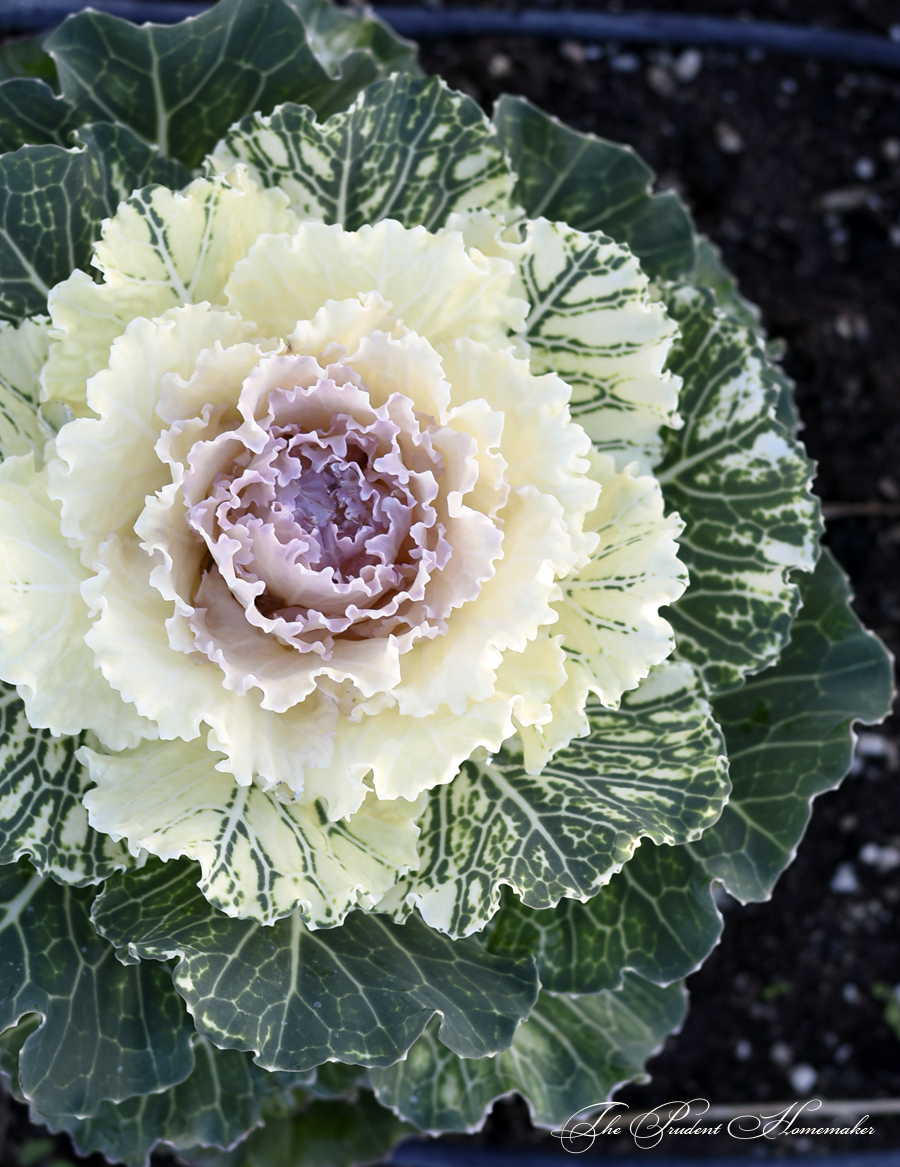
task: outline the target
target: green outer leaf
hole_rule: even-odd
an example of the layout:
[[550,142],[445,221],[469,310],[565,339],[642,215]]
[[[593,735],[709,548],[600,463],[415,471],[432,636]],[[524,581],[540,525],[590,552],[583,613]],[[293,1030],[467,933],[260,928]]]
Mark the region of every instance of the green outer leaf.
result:
[[665,303],[683,333],[670,354],[669,367],[684,379],[679,408],[686,422],[681,430],[668,431],[665,456],[657,471],[668,509],[680,512],[688,527],[679,540],[681,558],[689,569],[691,586],[666,613],[675,630],[678,654],[696,665],[712,693],[739,685],[743,678],[776,661],[786,642],[799,601],[797,585],[788,578],[791,567],[813,570],[822,528],[818,500],[809,492],[813,468],[804,450],[776,415],[783,384],[754,334],[717,309],[712,292],[677,284],[665,291]]
[[719,940],[723,921],[713,901],[710,876],[683,846],[655,846],[648,840],[598,894],[584,904],[566,898],[554,909],[532,912],[507,893],[491,928],[487,944],[488,950],[510,956],[534,952],[543,989],[556,993],[591,993],[620,987],[628,968],[654,984],[665,985],[696,970]]
[[44,81],[31,78],[15,78],[0,83],[0,152],[13,151],[26,144],[52,144],[68,146],[70,132],[84,120],[65,99],[58,96]]
[[592,733],[560,751],[539,776],[526,774],[519,759],[504,751],[492,762],[468,760],[452,783],[433,790],[422,824],[420,869],[389,894],[400,916],[416,904],[426,921],[457,936],[482,927],[498,908],[500,884],[510,884],[528,907],[547,909],[564,896],[587,898],[629,859],[642,836],[670,844],[697,837],[717,818],[729,789],[722,737],[691,669],[683,664],[659,666],[639,688],[626,696],[619,711],[606,710],[592,699],[586,705]]
[[364,1090],[353,1101],[319,1100],[286,1110],[276,1103],[267,1107],[264,1127],[254,1132],[232,1152],[223,1154],[199,1149],[185,1156],[194,1167],[352,1167],[356,1164],[381,1162],[393,1145],[416,1131],[377,1103],[370,1091]]
[[109,214],[113,213],[120,202],[130,197],[141,188],[156,184],[177,190],[185,186],[192,178],[191,171],[176,159],[161,157],[124,126],[99,122],[82,126],[75,131],[74,140],[87,146],[89,154],[98,161],[103,177],[103,195]]
[[268,1069],[303,1071],[328,1060],[383,1066],[402,1057],[436,1011],[441,1013],[440,1040],[464,1056],[481,1056],[506,1047],[537,996],[537,979],[533,958],[514,960],[492,956],[474,941],[452,942],[414,918],[401,927],[378,915],[354,911],[339,928],[307,931],[296,914],[269,927],[226,917],[209,906],[196,886],[197,868],[186,861],[163,863],[151,859],[144,869],[108,881],[92,915],[100,933],[141,958],[162,959],[177,953],[181,958],[173,974],[176,987],[185,999],[199,1031],[221,1046],[257,1050],[257,1063]]
[[109,213],[87,151],[45,146],[25,146],[0,158],[0,317],[17,321],[44,311],[51,286],[68,276],[75,267],[85,267],[102,218]]
[[695,263],[685,278],[697,287],[705,287],[713,292],[718,306],[738,323],[763,337],[760,309],[741,294],[735,277],[730,273],[721,260],[721,252],[717,245],[705,237],[697,237]]
[[37,1014],[25,1014],[17,1024],[0,1032],[0,1072],[4,1075],[6,1080],[4,1084],[11,1094],[19,1101],[24,1103],[27,1101],[21,1089],[19,1081],[19,1056],[24,1042],[41,1025],[42,1017]]
[[418,79],[403,74],[373,85],[360,94],[349,109],[320,124],[311,110],[289,103],[267,118],[256,112],[231,128],[214,154],[216,168],[227,172],[237,161],[247,163],[264,186],[283,186],[300,218],[342,223],[348,231],[390,216],[409,227],[423,225],[434,232],[452,212],[475,206],[507,208],[513,180],[495,132],[471,97],[451,91],[440,78]]
[[194,1040],[195,1069],[184,1081],[160,1093],[139,1095],[120,1103],[104,1102],[92,1118],[80,1119],[71,1115],[32,1115],[32,1119],[56,1131],[67,1130],[79,1154],[98,1152],[113,1162],[124,1162],[130,1167],[143,1167],[153,1147],[162,1142],[180,1150],[200,1146],[229,1148],[262,1122],[263,1103],[271,1094],[283,1088],[282,1076],[269,1074],[255,1066],[247,1055],[231,1050],[220,1050],[196,1034]]
[[93,1114],[104,1100],[119,1100],[164,1089],[184,1079],[191,1071],[190,1023],[170,982],[170,971],[158,965],[124,966],[116,958],[114,948],[96,934],[89,917],[92,895],[40,877],[25,863],[0,868],[0,951],[3,955],[4,978],[0,1000],[0,1031],[14,1025],[27,1013],[41,1013],[45,1022],[22,1046],[19,1064],[20,1085],[25,1095],[41,1113]]
[[55,737],[46,730],[34,729],[28,724],[23,703],[12,686],[0,683],[0,864],[10,864],[27,854],[40,873],[51,875],[60,882],[80,886],[101,882],[115,871],[129,867],[132,861],[125,845],[91,829],[81,798],[89,782],[86,772],[74,756],[85,737]]
[[551,1126],[565,1122],[574,1112],[605,1100],[623,1081],[647,1079],[642,1067],[669,1032],[681,1025],[686,1009],[686,996],[680,982],[661,989],[629,972],[619,990],[576,997],[542,994],[530,1017],[520,1026],[510,1049],[492,1058],[469,1060],[457,1058],[439,1045],[431,1025],[410,1051],[407,1059],[389,1068],[369,1071],[378,1100],[429,1132],[477,1129],[495,1098],[515,1090],[526,1097],[536,1125]]
[[523,98],[503,95],[495,106],[493,119],[518,179],[513,198],[523,206],[529,218],[545,217],[584,231],[601,230],[617,241],[627,243],[650,276],[673,278],[690,270],[695,262],[693,226],[688,212],[674,191],[652,196],[649,192],[655,174],[631,148],[570,129]]
[[335,72],[343,63],[346,73],[346,55],[355,50],[368,50],[378,65],[380,76],[386,76],[392,72],[410,71],[415,75],[421,75],[421,70],[417,63],[417,47],[415,43],[397,35],[390,26],[369,9],[342,8],[328,0],[288,0],[303,20],[310,43],[318,58],[329,72]]
[[44,51],[41,41],[37,38],[15,38],[7,41],[0,46],[0,81],[18,77],[31,77],[41,79],[55,89],[58,89],[58,79],[53,59]]
[[44,42],[55,58],[64,96],[94,119],[121,122],[146,142],[157,144],[162,155],[178,158],[190,166],[198,165],[231,123],[255,110],[267,113],[284,101],[298,101],[327,113],[352,99],[360,86],[374,79],[379,72],[374,57],[354,54],[354,84],[348,88],[332,78],[313,53],[297,10],[284,0],[222,0],[213,9],[195,19],[172,26],[152,25],[136,26],[107,14],[84,12],[70,18]]
[[186,172],[176,163],[158,158],[154,150],[141,142],[123,126],[97,125],[80,129],[79,135],[86,145],[79,149],[66,149],[53,145],[29,145],[0,156],[0,283],[0,317],[17,321],[44,311],[50,288],[70,275],[76,267],[87,269],[102,220],[113,213],[119,201],[138,187],[154,181],[182,183]]
[[892,658],[876,636],[864,629],[848,605],[849,587],[841,570],[825,549],[813,576],[801,577],[800,588],[803,605],[793,624],[791,639],[778,664],[746,682],[742,689],[716,698],[713,708],[727,738],[734,792],[720,820],[691,848],[713,877],[722,879],[729,892],[742,901],[767,899],[781,870],[792,860],[810,816],[812,797],[837,785],[848,770],[855,738],[850,726],[856,717],[866,722],[880,721],[890,710],[892,694]]

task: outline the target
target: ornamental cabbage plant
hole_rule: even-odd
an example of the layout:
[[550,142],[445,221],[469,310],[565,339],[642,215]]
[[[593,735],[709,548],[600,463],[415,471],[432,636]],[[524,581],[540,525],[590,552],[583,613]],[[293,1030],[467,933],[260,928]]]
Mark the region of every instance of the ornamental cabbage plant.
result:
[[0,953],[10,974],[0,1006],[0,1068],[40,1121],[70,1132],[77,1147],[137,1166],[163,1141],[194,1163],[371,1162],[407,1132],[477,1129],[495,1097],[520,1091],[538,1124],[557,1125],[635,1076],[686,1010],[681,979],[701,963],[721,931],[712,881],[744,900],[765,898],[803,832],[813,794],[840,781],[850,756],[852,719],[882,717],[891,695],[888,655],[851,615],[844,577],[818,545],[821,526],[787,380],[772,361],[757,319],[674,194],[650,194],[651,173],[629,149],[569,130],[519,98],[502,98],[489,121],[471,99],[421,75],[412,48],[372,18],[316,0],[222,0],[209,14],[170,29],[84,12],[46,40],[61,93],[33,75],[0,83],[0,675],[4,721],[0,746]]

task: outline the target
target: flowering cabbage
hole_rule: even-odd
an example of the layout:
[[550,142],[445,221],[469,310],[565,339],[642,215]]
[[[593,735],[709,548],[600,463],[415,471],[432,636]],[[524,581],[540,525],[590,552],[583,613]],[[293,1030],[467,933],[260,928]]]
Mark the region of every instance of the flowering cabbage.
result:
[[[222,0],[211,13],[171,30],[82,14],[50,38],[64,96],[29,78],[0,84],[0,704],[0,948],[12,973],[0,1011],[0,1067],[37,1113],[90,1149],[140,1165],[160,1138],[180,1148],[234,1146],[267,1116],[299,1134],[320,1097],[356,1098],[360,1088],[421,1129],[472,1129],[498,1094],[524,1092],[537,1122],[554,1125],[633,1075],[684,1012],[680,981],[711,949],[721,926],[710,881],[745,899],[764,897],[798,841],[810,797],[842,776],[852,716],[879,717],[889,689],[885,656],[848,613],[844,579],[818,547],[820,523],[785,379],[771,363],[754,317],[675,196],[649,194],[650,173],[629,150],[567,130],[520,99],[503,98],[489,122],[471,100],[419,75],[410,49],[375,21],[313,0]],[[364,1092],[345,1114],[390,1145],[406,1128]],[[272,1159],[264,1127],[233,1153],[249,1166]]]
[[[92,730],[100,745],[79,752],[96,786],[85,798],[93,827],[166,859],[184,855],[200,861],[208,898],[228,912],[269,921],[301,905],[312,925],[341,920],[354,902],[371,908],[401,875],[416,867],[421,794],[452,779],[476,749],[493,753],[523,730],[529,771],[588,728],[583,706],[590,690],[611,708],[672,650],[671,630],[657,608],[681,595],[686,580],[656,481],[590,450],[590,437],[570,416],[571,388],[557,374],[532,372],[521,335],[529,310],[522,273],[530,263],[558,263],[566,248],[599,249],[593,240],[541,219],[522,227],[522,243],[502,243],[503,222],[492,224],[494,256],[465,241],[466,220],[435,234],[388,219],[356,231],[296,218],[282,189],[260,189],[240,165],[228,178],[199,179],[179,194],[156,188],[125,204],[105,226],[95,252],[103,283],[77,272],[49,293],[48,354],[42,373],[45,407],[74,412],[42,454],[9,457],[0,468],[2,679],[19,687],[30,723],[60,735]],[[607,271],[571,334],[589,342],[613,329],[640,338],[628,380],[669,407],[677,384],[662,368],[673,331],[627,252],[612,242],[599,245]],[[637,506],[647,513],[632,535],[630,578],[622,582],[612,550]],[[640,291],[624,310],[607,302],[628,283]],[[53,564],[54,592],[44,587],[45,564]],[[253,852],[265,855],[264,885]]]

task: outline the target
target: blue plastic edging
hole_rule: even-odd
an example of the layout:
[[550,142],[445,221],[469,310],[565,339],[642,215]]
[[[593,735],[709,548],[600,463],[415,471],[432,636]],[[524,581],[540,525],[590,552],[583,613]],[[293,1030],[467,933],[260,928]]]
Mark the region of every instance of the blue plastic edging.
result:
[[[764,1155],[758,1142],[736,1142],[735,1154],[718,1157],[659,1157],[639,1151],[627,1157],[588,1151],[586,1158],[572,1156],[561,1149],[558,1153],[535,1151],[524,1149],[514,1150],[419,1139],[409,1139],[400,1144],[386,1162],[391,1167],[559,1167],[602,1163],[607,1167],[627,1164],[634,1167],[635,1157],[641,1157],[648,1167],[736,1167],[740,1164],[767,1164],[776,1160],[775,1150],[790,1147],[776,1139],[766,1146]],[[806,1154],[802,1156],[803,1167],[900,1167],[900,1150],[894,1151],[837,1151],[826,1155]],[[783,1154],[776,1157],[779,1163],[785,1163]]]
[[614,13],[583,11],[554,11],[527,9],[516,13],[496,10],[455,8],[438,11],[407,7],[376,6],[376,12],[401,35],[416,38],[443,36],[526,35],[594,41],[609,40],[634,43],[668,43],[726,47],[734,49],[760,48],[773,52],[825,59],[830,58],[862,65],[900,68],[900,43],[870,34],[776,23],[701,16],[648,13]]
[[[493,35],[512,36],[529,35],[549,38],[628,43],[683,44],[739,49],[757,49],[809,58],[832,59],[861,66],[900,69],[900,43],[870,34],[795,25],[702,16],[655,13],[614,13],[591,11],[553,11],[529,9],[518,12],[484,9],[457,8],[436,10],[419,7],[376,6],[376,12],[400,35],[420,39]],[[86,7],[84,0],[0,0],[0,29],[11,32],[38,31],[58,25],[65,17]],[[209,3],[179,3],[172,0],[93,0],[93,9],[136,22],[172,23],[208,10]]]

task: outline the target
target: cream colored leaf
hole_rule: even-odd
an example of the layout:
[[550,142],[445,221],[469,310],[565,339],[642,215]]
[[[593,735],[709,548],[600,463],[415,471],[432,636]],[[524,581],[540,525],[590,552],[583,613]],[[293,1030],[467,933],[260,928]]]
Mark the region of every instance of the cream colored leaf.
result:
[[346,300],[374,290],[391,305],[392,314],[433,345],[465,336],[497,348],[507,346],[509,332],[520,329],[528,306],[509,291],[516,272],[509,260],[469,256],[459,234],[434,236],[421,227],[407,229],[394,220],[385,220],[349,233],[339,226],[312,222],[302,223],[296,233],[261,237],[246,259],[238,263],[226,289],[227,305],[245,319],[254,320],[263,336],[288,336],[300,321],[309,320],[329,300]]
[[93,654],[83,640],[90,627],[87,607],[79,591],[86,573],[60,532],[58,506],[47,496],[46,471],[35,474],[32,454],[9,458],[0,467],[0,678],[17,686],[31,724],[60,736],[91,728],[108,747],[116,749],[134,745],[143,738],[156,737],[156,728],[143,718],[110,687],[95,664]]
[[607,707],[616,708],[623,693],[637,686],[653,666],[665,660],[675,646],[672,626],[659,613],[659,609],[679,598],[687,586],[687,572],[678,558],[677,537],[684,527],[677,515],[665,516],[662,493],[655,477],[636,475],[634,466],[617,473],[610,455],[594,455],[593,476],[602,486],[598,506],[585,522],[588,530],[598,533],[600,542],[588,565],[562,583],[564,598],[556,607],[560,620],[553,630],[563,635],[569,659],[585,669],[587,685]]
[[215,768],[219,759],[201,741],[148,743],[115,757],[84,748],[79,753],[98,786],[84,797],[93,828],[124,839],[135,856],[143,849],[166,860],[183,856],[199,861],[202,871],[201,890],[212,904],[228,914],[269,924],[298,908],[305,924],[311,927],[329,927],[341,923],[351,907],[371,907],[401,875],[418,866],[416,820],[423,807],[401,799],[384,803],[371,794],[349,821],[330,822],[320,803],[298,805],[254,786],[241,786]]
[[17,328],[5,321],[0,321],[0,456],[5,457],[26,454],[32,451],[39,455],[45,444],[48,435],[37,414],[40,387],[39,378],[41,369],[47,357],[48,341],[47,332],[49,321],[44,317],[36,317],[25,321]]
[[619,470],[636,460],[642,473],[648,473],[662,453],[661,426],[680,426],[677,410],[679,380],[663,369],[677,329],[661,304],[650,301],[648,279],[630,250],[597,232],[583,233],[562,224],[539,219],[528,223],[521,271],[530,308],[524,336],[530,345],[533,371],[556,371],[572,388],[572,415],[589,433],[598,451],[611,454]]
[[107,365],[112,343],[137,316],[155,318],[171,307],[191,303],[221,304],[224,286],[234,266],[262,233],[291,231],[297,222],[280,191],[260,189],[240,167],[226,179],[198,179],[180,193],[158,186],[146,187],[121,204],[115,216],[105,222],[101,239],[96,245],[94,262],[105,278],[96,285],[86,273],[77,271],[51,291],[49,304],[54,340],[43,376],[44,397],[63,399],[80,415],[87,413],[86,380]]

